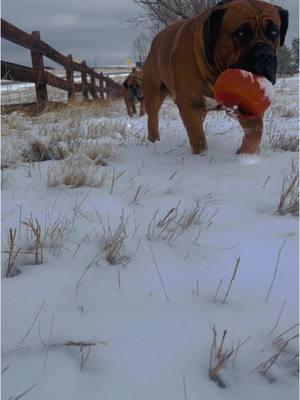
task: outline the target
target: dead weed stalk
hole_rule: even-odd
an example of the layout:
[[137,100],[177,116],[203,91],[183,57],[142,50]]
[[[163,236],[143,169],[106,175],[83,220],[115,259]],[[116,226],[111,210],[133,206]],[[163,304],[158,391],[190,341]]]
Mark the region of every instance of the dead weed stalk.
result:
[[280,215],[284,215],[290,213],[295,216],[299,216],[299,169],[294,159],[291,165],[291,169],[289,173],[283,172],[282,181],[282,187],[280,199],[278,207],[276,212]]
[[29,216],[31,217],[22,222],[28,229],[32,237],[33,241],[33,245],[29,249],[29,250],[33,250],[34,254],[35,264],[42,264],[43,262],[43,243],[41,235],[41,227],[39,222],[36,217],[34,220],[32,216]]
[[196,201],[191,208],[187,208],[181,211],[179,209],[181,202],[179,202],[176,207],[171,208],[157,221],[157,217],[159,213],[159,210],[156,210],[153,216],[148,225],[147,234],[147,239],[150,241],[155,239],[159,239],[166,240],[170,246],[193,224],[199,225],[205,221],[209,218],[209,213],[205,213],[206,207],[201,205]]
[[125,254],[125,242],[127,238],[127,223],[129,217],[125,218],[124,213],[122,213],[116,226],[114,230],[112,227],[108,216],[107,221],[107,225],[105,226],[100,217],[100,222],[102,226],[103,232],[103,238],[102,236],[104,254],[107,262],[112,265],[116,265],[120,264],[129,260],[130,256]]
[[10,228],[9,232],[8,245],[8,257],[7,264],[6,277],[9,277],[15,275],[15,260],[21,249],[22,248],[17,248],[19,249],[15,250],[16,243],[16,236],[17,230],[15,229]]
[[222,388],[226,388],[226,385],[219,375],[221,370],[225,367],[227,360],[232,356],[234,352],[233,348],[229,350],[229,349],[224,350],[223,347],[225,339],[227,332],[228,331],[224,330],[221,341],[218,347],[217,340],[217,333],[214,325],[213,327],[213,340],[210,352],[209,374],[209,378],[215,382],[216,382],[218,386]]

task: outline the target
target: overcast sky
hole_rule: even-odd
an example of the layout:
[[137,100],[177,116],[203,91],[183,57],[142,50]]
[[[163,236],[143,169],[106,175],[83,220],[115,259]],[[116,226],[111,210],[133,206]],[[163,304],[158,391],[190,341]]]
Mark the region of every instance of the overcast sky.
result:
[[[13,24],[29,33],[35,30],[40,30],[41,38],[63,54],[72,54],[74,59],[81,61],[85,58],[90,66],[118,65],[127,63],[128,58],[132,56],[133,41],[138,35],[138,28],[122,23],[119,17],[126,14],[131,17],[138,14],[140,10],[135,4],[133,0],[1,0],[2,17]],[[2,58],[8,61],[30,65],[29,51],[6,41],[2,39]],[[273,3],[286,7],[290,12],[290,25],[287,41],[288,45],[292,38],[299,36],[299,11],[298,0],[278,0]],[[46,65],[51,63],[44,61]]]

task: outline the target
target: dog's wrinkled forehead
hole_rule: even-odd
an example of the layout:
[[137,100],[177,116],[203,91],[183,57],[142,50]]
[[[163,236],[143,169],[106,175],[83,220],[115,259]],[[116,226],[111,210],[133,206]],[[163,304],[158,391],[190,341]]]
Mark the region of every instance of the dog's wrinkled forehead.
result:
[[254,29],[258,32],[261,26],[266,24],[268,21],[272,21],[275,26],[279,28],[281,23],[280,16],[277,9],[271,4],[263,2],[257,1],[253,2],[249,2],[237,0],[223,0],[222,4],[230,3],[224,15],[223,21],[225,29],[227,26],[229,30],[234,30],[241,25],[241,20],[243,24],[248,23]]
[[142,81],[142,74],[140,72],[136,71],[130,74],[127,79],[128,84],[141,85]]
[[139,77],[133,76],[129,76],[129,78],[127,80],[128,84],[131,85],[140,85],[141,83],[141,81]]

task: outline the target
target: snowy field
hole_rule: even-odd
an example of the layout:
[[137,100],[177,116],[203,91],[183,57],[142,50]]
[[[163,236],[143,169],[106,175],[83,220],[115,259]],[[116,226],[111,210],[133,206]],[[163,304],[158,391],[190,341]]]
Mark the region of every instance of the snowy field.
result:
[[260,157],[242,157],[235,154],[243,136],[238,123],[222,112],[209,114],[205,123],[209,149],[205,155],[192,155],[182,123],[171,100],[166,101],[160,113],[161,141],[155,145],[146,140],[146,117],[127,118],[122,100],[109,105],[73,106],[58,112],[49,112],[33,118],[17,113],[2,116],[2,359],[2,399],[24,398],[35,400],[71,399],[138,400],[296,400],[298,396],[298,218],[290,212],[295,193],[290,193],[278,213],[283,181],[292,181],[297,174],[298,96],[299,78],[294,77],[278,81],[276,100],[266,117],[264,138]]

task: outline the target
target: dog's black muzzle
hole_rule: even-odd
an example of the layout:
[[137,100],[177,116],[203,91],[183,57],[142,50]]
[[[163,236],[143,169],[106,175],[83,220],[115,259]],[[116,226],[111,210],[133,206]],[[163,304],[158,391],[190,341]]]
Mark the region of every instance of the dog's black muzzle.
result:
[[235,68],[239,68],[253,73],[260,76],[263,76],[269,80],[273,84],[277,83],[276,82],[277,58],[271,46],[262,42],[258,42],[253,48],[249,50],[241,60],[232,67]]
[[141,91],[139,86],[137,85],[130,85],[129,88],[130,99],[135,102],[141,101],[143,98],[142,94],[141,96]]

